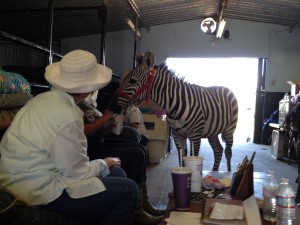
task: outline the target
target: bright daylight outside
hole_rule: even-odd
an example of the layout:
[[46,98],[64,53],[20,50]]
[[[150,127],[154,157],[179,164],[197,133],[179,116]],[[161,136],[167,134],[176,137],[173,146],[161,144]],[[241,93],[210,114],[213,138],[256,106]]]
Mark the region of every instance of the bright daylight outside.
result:
[[170,69],[174,70],[179,77],[185,77],[186,82],[197,84],[201,86],[225,86],[231,89],[235,94],[238,100],[239,108],[239,118],[237,128],[235,132],[235,142],[240,142],[253,141],[255,104],[255,96],[257,84],[258,62],[258,58],[167,58],[166,63]]

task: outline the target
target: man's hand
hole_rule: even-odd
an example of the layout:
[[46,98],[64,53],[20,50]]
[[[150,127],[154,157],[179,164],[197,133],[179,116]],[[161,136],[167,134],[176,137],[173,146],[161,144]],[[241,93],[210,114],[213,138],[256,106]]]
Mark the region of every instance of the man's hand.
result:
[[120,167],[121,165],[121,160],[119,158],[115,157],[108,157],[104,159],[104,160],[109,168],[112,166],[115,166]]

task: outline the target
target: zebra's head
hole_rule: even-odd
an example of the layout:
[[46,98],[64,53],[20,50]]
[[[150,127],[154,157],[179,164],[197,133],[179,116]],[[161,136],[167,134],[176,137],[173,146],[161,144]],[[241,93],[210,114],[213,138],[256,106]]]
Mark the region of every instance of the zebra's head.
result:
[[132,104],[138,105],[142,101],[146,99],[149,94],[151,87],[152,80],[155,72],[152,66],[154,65],[154,54],[151,50],[145,53],[145,54],[137,56],[136,59],[137,64],[135,68],[129,72],[127,76],[123,79],[117,92],[118,98],[117,96],[116,104],[120,106],[124,109]]

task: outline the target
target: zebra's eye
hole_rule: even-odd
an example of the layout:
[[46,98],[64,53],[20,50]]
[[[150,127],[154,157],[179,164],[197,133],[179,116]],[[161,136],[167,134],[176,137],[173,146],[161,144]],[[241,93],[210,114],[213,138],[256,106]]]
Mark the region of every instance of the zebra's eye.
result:
[[137,81],[133,79],[130,79],[129,82],[130,84],[134,85]]

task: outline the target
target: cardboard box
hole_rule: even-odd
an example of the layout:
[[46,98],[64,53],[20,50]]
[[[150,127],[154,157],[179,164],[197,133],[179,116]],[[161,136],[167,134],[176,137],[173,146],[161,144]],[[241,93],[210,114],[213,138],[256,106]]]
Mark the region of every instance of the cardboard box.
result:
[[291,96],[293,96],[299,93],[300,89],[300,80],[294,80],[292,81],[287,81],[287,83],[291,85]]
[[146,114],[142,113],[143,117],[144,123],[149,134],[149,140],[167,140],[168,138],[168,128],[167,121],[161,118],[160,118],[153,114]]
[[148,114],[142,113],[143,117],[144,123],[149,134],[149,140],[147,146],[146,145],[149,155],[149,162],[152,163],[160,163],[160,162],[168,153],[169,130],[166,120],[156,116],[156,115],[152,114]]
[[148,152],[149,156],[149,162],[152,163],[160,163],[163,158],[165,158],[168,152],[167,151],[168,145],[168,141],[166,140],[149,140],[147,146],[146,145]]

